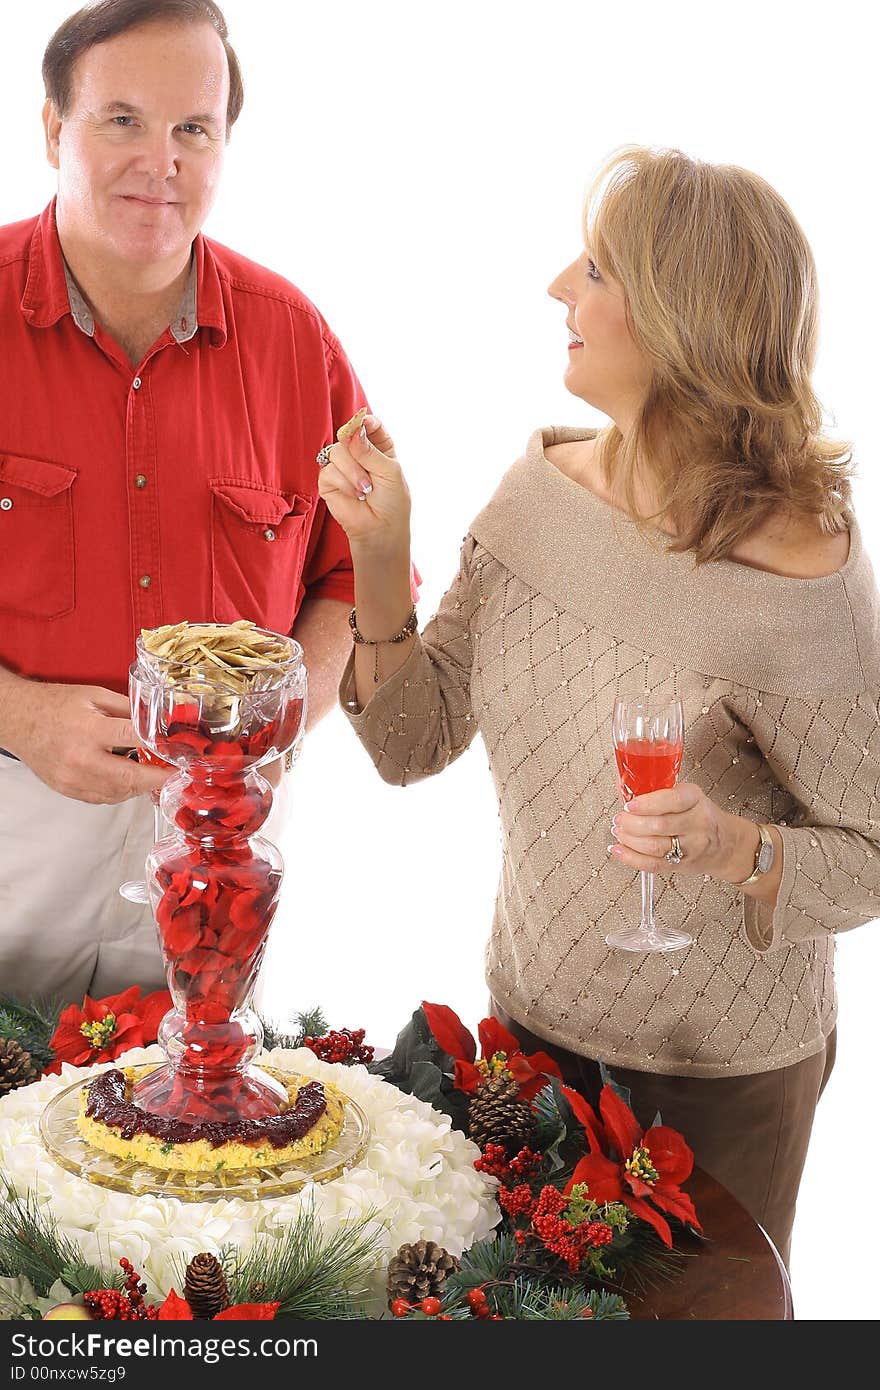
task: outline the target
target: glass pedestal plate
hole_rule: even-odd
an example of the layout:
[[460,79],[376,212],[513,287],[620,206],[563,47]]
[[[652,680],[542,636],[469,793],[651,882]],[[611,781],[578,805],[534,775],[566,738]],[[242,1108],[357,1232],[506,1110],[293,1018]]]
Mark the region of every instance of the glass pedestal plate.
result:
[[[258,833],[272,809],[272,788],[258,769],[296,746],[304,733],[308,683],[300,646],[292,639],[264,633],[285,648],[285,659],[233,681],[206,664],[197,670],[152,654],[140,639],[130,678],[132,717],[138,740],[155,757],[179,769],[161,790],[161,812],[173,831],[157,842],[147,860],[146,878],[174,1006],[161,1022],[157,1038],[167,1060],[139,1070],[129,1099],[154,1127],[157,1121],[192,1139],[233,1134],[238,1123],[269,1121],[290,1109],[285,1077],[253,1065],[263,1043],[263,1030],[250,1004],[280,892],[283,867],[278,849]],[[52,1100],[41,1123],[42,1139],[59,1164],[95,1182],[129,1192],[157,1192],[200,1201],[219,1196],[264,1196],[294,1191],[306,1182],[330,1180],[364,1155],[369,1126],[360,1109],[347,1099],[342,1133],[323,1152],[292,1164],[203,1173],[156,1168],[114,1157],[89,1145],[77,1132],[76,1121],[81,1082]]]
[[370,1138],[370,1124],[362,1108],[347,1096],[342,1131],[323,1152],[285,1164],[203,1173],[160,1169],[136,1162],[130,1162],[90,1146],[78,1131],[76,1121],[83,1082],[76,1082],[53,1098],[40,1117],[40,1135],[46,1149],[62,1168],[101,1186],[134,1195],[154,1195],[177,1198],[189,1202],[207,1202],[226,1197],[256,1200],[293,1194],[308,1183],[330,1182],[360,1162],[366,1153]]

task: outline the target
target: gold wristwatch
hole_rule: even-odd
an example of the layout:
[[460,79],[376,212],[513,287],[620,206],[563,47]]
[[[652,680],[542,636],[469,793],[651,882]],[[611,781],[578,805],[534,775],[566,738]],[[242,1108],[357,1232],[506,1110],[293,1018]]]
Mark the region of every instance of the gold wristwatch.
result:
[[766,826],[758,823],[757,828],[760,835],[760,843],[756,852],[754,869],[748,878],[733,885],[742,887],[750,885],[755,882],[769,871],[773,864],[775,856],[775,846]]

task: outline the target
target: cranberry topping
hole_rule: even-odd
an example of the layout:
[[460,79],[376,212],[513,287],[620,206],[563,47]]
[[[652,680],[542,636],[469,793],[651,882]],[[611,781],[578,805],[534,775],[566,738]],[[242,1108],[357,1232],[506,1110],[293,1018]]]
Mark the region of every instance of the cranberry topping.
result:
[[222,1122],[196,1121],[192,1123],[171,1119],[143,1110],[128,1099],[126,1079],[122,1070],[112,1069],[102,1074],[89,1085],[86,1112],[88,1116],[120,1131],[123,1138],[128,1139],[139,1133],[145,1133],[165,1143],[192,1142],[203,1139],[215,1148],[229,1142],[239,1142],[253,1146],[265,1141],[275,1148],[282,1148],[303,1137],[326,1111],[327,1105],[323,1084],[314,1080],[300,1087],[295,1104],[280,1114],[259,1119],[244,1119]]

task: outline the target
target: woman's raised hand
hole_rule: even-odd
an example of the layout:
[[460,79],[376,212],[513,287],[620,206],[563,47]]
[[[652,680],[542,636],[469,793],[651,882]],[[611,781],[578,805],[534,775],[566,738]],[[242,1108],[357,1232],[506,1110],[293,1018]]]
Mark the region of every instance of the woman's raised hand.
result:
[[353,550],[374,554],[409,552],[410,497],[408,488],[395,455],[393,441],[378,418],[368,413],[359,432],[349,439],[330,446],[330,462],[319,471],[319,492],[331,514],[345,530]]

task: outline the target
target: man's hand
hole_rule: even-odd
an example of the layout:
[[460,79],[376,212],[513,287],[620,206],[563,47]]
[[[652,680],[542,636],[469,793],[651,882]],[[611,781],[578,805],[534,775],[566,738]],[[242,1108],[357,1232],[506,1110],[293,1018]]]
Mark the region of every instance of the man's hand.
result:
[[127,697],[99,687],[43,683],[3,674],[1,743],[29,767],[43,782],[66,797],[94,804],[114,804],[141,795],[158,792],[173,771],[140,765],[130,758],[114,755],[111,749],[132,749],[136,743]]

